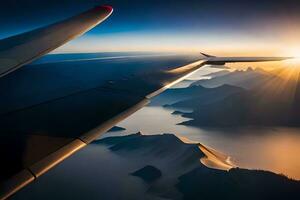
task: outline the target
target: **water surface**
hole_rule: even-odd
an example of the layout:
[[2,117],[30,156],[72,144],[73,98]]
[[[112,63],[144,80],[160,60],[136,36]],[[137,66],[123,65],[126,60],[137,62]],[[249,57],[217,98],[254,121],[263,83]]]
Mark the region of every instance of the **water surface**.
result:
[[166,109],[162,107],[155,107],[149,106],[142,109],[122,122],[117,125],[126,128],[126,131],[117,132],[113,133],[109,133],[103,136],[104,137],[115,135],[134,133],[140,131],[144,134],[173,133],[180,137],[184,137],[190,140],[204,144],[209,146],[230,156],[233,163],[242,168],[257,169],[262,169],[284,174],[292,178],[300,180],[300,161],[299,157],[300,153],[300,129],[295,128],[273,127],[269,127],[259,128],[253,127],[234,129],[204,129],[180,125],[177,124],[188,119],[178,115],[174,115],[170,114],[175,110]]

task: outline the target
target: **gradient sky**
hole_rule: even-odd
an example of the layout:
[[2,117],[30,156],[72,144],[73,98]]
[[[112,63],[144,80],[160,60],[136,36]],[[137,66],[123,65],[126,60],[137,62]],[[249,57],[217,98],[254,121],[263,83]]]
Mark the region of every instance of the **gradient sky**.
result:
[[300,54],[300,2],[296,0],[261,0],[257,1],[229,0],[193,0],[187,1],[171,0],[161,0],[143,1],[133,0],[129,1],[119,0],[104,1],[94,0],[22,0],[10,0],[1,3],[0,12],[0,19],[1,27],[0,38],[2,38],[48,24],[65,18],[89,9],[95,5],[108,4],[114,6],[114,13],[108,20],[85,35],[56,50],[56,52],[84,52],[107,51],[178,51],[185,52],[202,50],[210,53],[221,54],[258,55],[262,53],[269,55],[293,55]]

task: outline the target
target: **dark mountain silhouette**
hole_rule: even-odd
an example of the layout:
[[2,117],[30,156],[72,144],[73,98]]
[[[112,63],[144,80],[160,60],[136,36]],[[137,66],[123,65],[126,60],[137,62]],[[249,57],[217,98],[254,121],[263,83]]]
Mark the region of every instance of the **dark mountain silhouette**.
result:
[[176,105],[188,107],[194,110],[194,112],[182,115],[194,119],[183,123],[181,123],[186,125],[203,126],[245,126],[249,125],[268,126],[293,126],[300,127],[300,114],[299,103],[300,97],[299,81],[292,80],[284,82],[284,87],[276,78],[266,84],[251,90],[246,90],[235,93],[217,101],[204,105],[196,99],[181,102],[171,105],[176,107]]
[[198,86],[192,86],[185,88],[178,88],[170,89],[166,91],[157,97],[152,101],[151,105],[155,106],[162,105],[166,107],[171,107],[176,106],[180,107],[181,105],[177,104],[177,103],[191,100],[192,101],[196,99],[203,104],[205,104],[209,102],[214,102],[227,96],[231,94],[239,92],[243,90],[243,89],[238,87],[226,85],[224,85],[215,89],[207,88],[204,87],[200,85]]
[[[216,159],[220,161],[227,158],[217,152],[206,147],[200,144],[187,144],[182,141],[172,134],[152,135],[145,136],[139,133],[134,135],[105,138],[94,142],[94,144],[105,145],[114,153],[129,161],[136,163],[140,166],[135,170],[133,174],[151,184],[147,190],[146,194],[151,194],[151,198],[181,199],[181,195],[185,199],[287,199],[299,199],[300,182],[289,179],[282,175],[278,175],[274,173],[260,170],[251,170],[232,168],[228,171],[209,168],[199,161],[202,159],[211,157],[207,153],[211,154],[212,160]],[[131,170],[128,174],[133,175]],[[123,167],[122,170],[127,170]]]
[[236,126],[253,125],[270,126],[274,125],[291,126],[295,126],[298,124],[294,122],[294,117],[293,107],[287,102],[285,102],[280,99],[272,98],[273,97],[265,98],[261,98],[256,94],[246,91],[240,93],[232,95],[224,99],[210,104],[202,105],[198,104],[193,113],[188,113],[183,115],[183,116],[195,119],[190,121],[182,123],[186,125],[207,126]]
[[264,71],[264,70],[259,68],[253,69],[250,67],[246,70],[237,70],[233,72],[229,73],[226,74],[222,76],[218,76],[208,80],[200,80],[196,82],[195,82],[191,85],[201,85],[208,88],[212,88],[220,86],[224,84],[227,84],[236,86],[241,87],[247,89],[251,89],[255,87],[258,87],[266,83],[271,79],[276,78],[277,76],[269,72]]
[[[216,77],[210,80],[197,82],[206,85],[214,86],[225,82],[237,85],[234,86],[225,84],[217,87],[209,88],[205,88],[200,85],[193,85],[188,88],[183,88],[180,90],[171,90],[169,95],[173,95],[175,97],[187,95],[191,97],[182,99],[167,106],[176,109],[186,108],[194,112],[182,114],[185,117],[194,119],[180,124],[186,125],[215,127],[231,126],[289,126],[300,127],[300,85],[299,78],[284,78],[259,69],[248,68],[246,71],[235,71],[227,75]],[[278,75],[285,72],[282,70],[277,70]],[[240,86],[249,89],[243,89],[237,86]],[[292,77],[296,77],[295,72]]]
[[154,182],[156,180],[162,176],[162,174],[160,170],[155,167],[151,165],[148,165],[130,174],[133,176],[135,176],[139,177],[145,181],[145,182],[150,183]]
[[253,170],[234,168],[228,171],[229,172],[205,168],[198,168],[180,177],[177,187],[183,194],[183,199],[229,199],[238,200],[242,199],[247,200],[263,200],[270,199],[274,200],[291,199],[300,199],[300,193],[296,190],[299,190],[300,183],[279,175],[274,175],[273,173],[265,171]]
[[[119,154],[126,153],[127,155],[132,153],[135,156],[139,155],[143,155],[143,157],[147,155],[158,156],[161,158],[165,157],[174,158],[178,159],[178,163],[181,163],[185,165],[188,164],[188,165],[198,163],[199,159],[205,155],[199,150],[198,145],[191,145],[183,143],[179,138],[172,134],[154,135],[143,135],[139,132],[137,133],[126,136],[114,137],[109,137],[93,142],[99,144],[103,144],[108,145],[110,150]],[[187,161],[181,153],[187,154],[187,151],[191,159],[189,164]]]
[[[219,102],[225,98],[234,94],[242,93],[245,90],[239,87],[228,85],[222,85],[222,86],[215,88],[205,88],[201,86],[190,86],[192,87],[185,89],[190,93],[190,98],[187,98],[178,102],[174,103],[170,105],[166,105],[167,107],[178,108],[186,108],[194,110],[200,106],[204,106]],[[180,92],[184,93],[185,88]],[[175,94],[178,91],[174,91]]]

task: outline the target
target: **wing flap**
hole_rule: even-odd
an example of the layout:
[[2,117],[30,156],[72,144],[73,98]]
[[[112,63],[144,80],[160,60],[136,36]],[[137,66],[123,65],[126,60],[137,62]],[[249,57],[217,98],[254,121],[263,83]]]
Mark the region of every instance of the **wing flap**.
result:
[[1,183],[0,192],[0,199],[6,199],[8,198],[16,192],[27,185],[33,181],[35,177],[33,175],[28,169],[24,169],[16,174],[5,182]]

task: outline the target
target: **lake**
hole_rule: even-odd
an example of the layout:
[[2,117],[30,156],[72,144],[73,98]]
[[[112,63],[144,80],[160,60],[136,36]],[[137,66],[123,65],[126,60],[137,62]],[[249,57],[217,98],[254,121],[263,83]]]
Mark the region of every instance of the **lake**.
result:
[[234,129],[203,129],[176,124],[190,119],[177,115],[172,115],[173,110],[157,106],[147,106],[120,123],[117,125],[126,128],[125,131],[109,133],[102,137],[135,133],[140,131],[144,134],[172,133],[178,136],[186,138],[194,142],[198,142],[211,147],[230,156],[233,163],[239,167],[253,169],[260,169],[272,171],[276,173],[281,173],[289,177],[300,180],[300,161],[299,157],[300,153],[300,129],[295,128],[273,127],[258,128],[254,127]]

